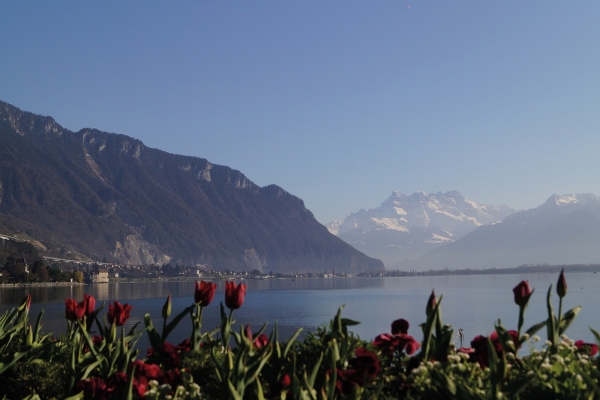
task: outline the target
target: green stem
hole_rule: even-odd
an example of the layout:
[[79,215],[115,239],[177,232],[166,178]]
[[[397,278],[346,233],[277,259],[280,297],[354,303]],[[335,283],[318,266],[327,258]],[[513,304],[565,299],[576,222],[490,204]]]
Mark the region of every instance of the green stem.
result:
[[558,319],[558,323],[556,328],[558,333],[558,336],[560,336],[560,329],[562,317],[562,297],[559,297],[559,308]]

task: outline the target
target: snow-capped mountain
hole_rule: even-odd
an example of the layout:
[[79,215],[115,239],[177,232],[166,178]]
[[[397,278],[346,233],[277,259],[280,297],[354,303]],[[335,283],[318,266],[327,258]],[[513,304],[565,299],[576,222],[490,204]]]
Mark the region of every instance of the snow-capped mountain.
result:
[[483,205],[464,198],[458,191],[432,193],[418,192],[408,195],[394,191],[379,207],[367,210],[363,209],[346,217],[343,221],[335,221],[326,225],[331,232],[366,254],[382,260],[387,267],[408,258],[414,258],[438,246],[455,241],[480,226],[499,221],[516,211],[512,208],[502,205]]
[[396,266],[402,269],[417,269],[422,270],[450,268],[454,269],[477,268],[508,268],[526,264],[584,264],[600,262],[600,197],[589,193],[581,194],[553,195],[543,204],[535,208],[514,213],[499,223],[481,226],[457,241],[432,250],[415,260],[405,261]]

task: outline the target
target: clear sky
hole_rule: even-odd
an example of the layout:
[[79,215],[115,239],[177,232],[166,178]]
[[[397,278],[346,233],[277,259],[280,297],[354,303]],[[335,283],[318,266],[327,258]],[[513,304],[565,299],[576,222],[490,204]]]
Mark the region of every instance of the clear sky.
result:
[[395,190],[405,193],[457,190],[469,199],[486,204],[501,203],[517,208],[534,208],[554,193],[589,192],[600,194],[600,1],[430,1],[424,0],[380,1],[264,1],[187,1],[165,2],[131,1],[0,1],[0,99],[27,111],[53,116],[61,125],[74,131],[88,126],[141,139],[146,145],[173,153],[196,156],[240,170],[259,186],[275,183],[301,199],[323,224],[363,208],[375,208]]

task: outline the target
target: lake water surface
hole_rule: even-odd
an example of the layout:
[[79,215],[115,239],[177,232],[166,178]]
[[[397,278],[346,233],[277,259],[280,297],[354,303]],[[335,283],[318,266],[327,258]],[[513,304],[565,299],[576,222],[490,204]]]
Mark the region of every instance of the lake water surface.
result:
[[[432,289],[439,295],[443,295],[442,306],[443,319],[457,330],[463,328],[467,345],[475,335],[492,333],[495,321],[499,318],[508,329],[517,329],[518,307],[514,304],[512,288],[522,280],[527,280],[535,290],[526,314],[525,324],[526,328],[547,318],[546,293],[550,284],[556,286],[557,274],[531,274],[527,275],[491,275],[420,277],[355,278],[247,281],[248,287],[245,303],[234,315],[238,323],[251,324],[255,331],[268,321],[271,328],[277,319],[282,337],[290,336],[299,326],[309,331],[329,321],[335,314],[339,306],[345,305],[343,316],[362,322],[350,329],[362,338],[371,339],[380,333],[389,332],[392,320],[403,318],[411,323],[409,334],[421,339],[419,324],[425,321],[425,306]],[[64,298],[73,298],[81,302],[84,293],[93,295],[97,300],[97,305],[115,300],[133,305],[128,327],[139,321],[142,329],[144,314],[150,313],[158,327],[162,325],[161,310],[167,295],[171,293],[173,300],[173,315],[193,302],[194,282],[158,282],[154,283],[119,283],[58,287],[0,288],[0,312],[17,305],[28,291],[32,296],[32,320],[43,309],[43,331],[56,333],[65,331]],[[588,326],[600,331],[600,274],[588,273],[567,274],[568,293],[564,300],[563,311],[582,304],[583,309],[567,333],[570,338],[594,341]],[[220,282],[214,302],[204,310],[203,330],[216,327],[219,322],[218,303],[224,299],[224,282]],[[178,342],[189,335],[191,325],[187,317],[168,340]],[[553,289],[555,312],[558,308],[558,297]],[[543,330],[538,333],[544,340],[547,333]],[[147,342],[145,335],[140,344],[143,348]]]

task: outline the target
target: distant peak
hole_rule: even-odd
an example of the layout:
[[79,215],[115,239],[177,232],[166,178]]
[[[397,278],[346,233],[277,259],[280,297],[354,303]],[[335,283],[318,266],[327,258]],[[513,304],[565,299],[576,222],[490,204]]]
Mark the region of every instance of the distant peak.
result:
[[558,195],[554,194],[549,197],[545,204],[549,206],[557,206],[559,207],[579,203],[584,204],[592,200],[598,200],[599,198],[595,194],[589,193],[569,193],[571,194]]

